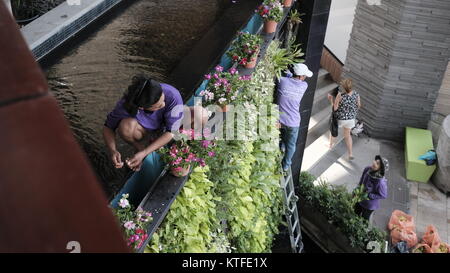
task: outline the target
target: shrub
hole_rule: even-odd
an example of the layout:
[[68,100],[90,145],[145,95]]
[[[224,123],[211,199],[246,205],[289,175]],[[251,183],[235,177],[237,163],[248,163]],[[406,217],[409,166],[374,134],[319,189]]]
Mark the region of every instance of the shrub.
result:
[[317,186],[314,185],[315,177],[305,172],[301,172],[299,182],[299,194],[305,198],[307,202],[327,218],[331,224],[335,225],[343,234],[347,236],[350,241],[351,246],[366,249],[366,245],[371,241],[378,241],[382,246],[385,242],[387,234],[374,227],[370,227],[367,220],[357,215],[354,211],[354,206],[356,203],[367,199],[367,195],[361,188],[357,188],[353,193],[349,193],[344,186],[334,186],[329,184],[324,181],[320,181]]

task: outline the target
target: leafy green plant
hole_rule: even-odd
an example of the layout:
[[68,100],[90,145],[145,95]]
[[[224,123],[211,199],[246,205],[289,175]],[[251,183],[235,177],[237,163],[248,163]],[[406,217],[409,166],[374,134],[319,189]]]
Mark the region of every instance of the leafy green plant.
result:
[[212,252],[210,248],[214,239],[213,234],[218,228],[216,213],[216,206],[215,202],[220,199],[212,194],[212,189],[214,185],[207,177],[205,173],[209,170],[206,168],[197,167],[192,172],[189,179],[172,205],[170,210],[164,221],[155,234],[153,234],[150,244],[146,247],[146,252],[189,253],[197,253]]
[[305,54],[301,52],[300,46],[295,46],[287,48],[279,48],[279,41],[275,41],[277,46],[272,47],[273,52],[272,59],[273,65],[272,69],[277,78],[280,78],[282,73],[288,66],[293,64],[298,63],[304,62],[304,60],[300,58]]
[[322,214],[344,234],[348,237],[351,246],[365,249],[368,242],[373,241],[377,241],[382,245],[385,243],[386,233],[374,227],[370,227],[365,219],[355,214],[354,209],[355,204],[367,199],[367,195],[362,188],[358,188],[352,193],[347,192],[346,188],[342,186],[333,186],[322,180],[316,185],[314,185],[315,177],[303,171],[300,175],[298,191],[300,195],[304,197],[308,203],[318,210]]

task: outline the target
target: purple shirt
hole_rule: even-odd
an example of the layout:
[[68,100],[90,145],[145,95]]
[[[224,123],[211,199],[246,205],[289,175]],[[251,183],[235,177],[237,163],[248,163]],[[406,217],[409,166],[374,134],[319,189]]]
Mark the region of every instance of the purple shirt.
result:
[[[167,84],[161,83],[162,90],[165,96],[165,107],[150,114],[146,113],[142,110],[138,110],[136,117],[135,117],[140,125],[148,131],[164,129],[167,131],[178,130],[181,125],[181,120],[183,117],[183,102],[180,94],[178,90],[172,86]],[[132,117],[126,110],[123,105],[125,99],[118,101],[115,107],[108,115],[104,125],[114,131],[116,130],[119,124],[122,119]]]
[[308,84],[304,81],[298,79],[287,77],[281,77],[278,88],[278,102],[280,113],[280,123],[286,126],[291,127],[299,127],[301,122],[300,109],[300,103],[304,94],[308,88]]
[[364,171],[360,180],[359,185],[363,184],[365,189],[368,194],[369,201],[367,200],[360,202],[361,206],[369,210],[377,210],[380,206],[380,199],[387,199],[387,180],[384,178],[378,178],[372,177],[368,174],[372,167],[365,167]]

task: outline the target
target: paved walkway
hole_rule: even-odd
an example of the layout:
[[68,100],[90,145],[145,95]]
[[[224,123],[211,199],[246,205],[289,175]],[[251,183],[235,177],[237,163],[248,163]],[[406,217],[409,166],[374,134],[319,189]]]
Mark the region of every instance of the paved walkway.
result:
[[[303,169],[308,171],[318,177],[325,179],[330,183],[336,185],[345,185],[349,191],[353,190],[358,183],[363,169],[367,166],[371,165],[375,155],[380,154],[388,159],[390,164],[390,170],[387,175],[388,183],[388,199],[381,201],[381,208],[373,214],[373,224],[381,229],[385,230],[391,214],[393,210],[398,209],[411,214],[415,217],[418,236],[421,237],[427,225],[434,224],[438,229],[441,239],[450,243],[450,198],[444,195],[431,184],[426,184],[406,181],[405,177],[403,144],[394,142],[374,139],[366,137],[354,137],[354,154],[355,158],[352,162],[347,160],[345,144],[342,140],[335,148],[330,151],[310,151],[311,155],[305,154],[304,159],[307,167]],[[317,149],[323,150],[327,150],[326,145],[317,145]],[[316,158],[318,153],[324,155],[319,159]]]

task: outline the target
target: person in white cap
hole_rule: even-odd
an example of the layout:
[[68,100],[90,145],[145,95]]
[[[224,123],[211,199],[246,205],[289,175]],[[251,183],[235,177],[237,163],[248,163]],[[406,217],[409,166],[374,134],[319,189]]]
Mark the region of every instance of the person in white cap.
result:
[[292,158],[295,152],[301,119],[300,112],[300,102],[309,85],[305,82],[306,77],[313,77],[313,72],[309,70],[305,64],[297,64],[293,65],[293,70],[294,74],[288,73],[287,77],[281,77],[279,81],[277,102],[279,106],[280,113],[280,117],[279,121],[281,126],[280,130],[281,132],[281,147],[285,152],[282,162],[282,167],[284,171],[287,171],[290,167],[292,163]]

